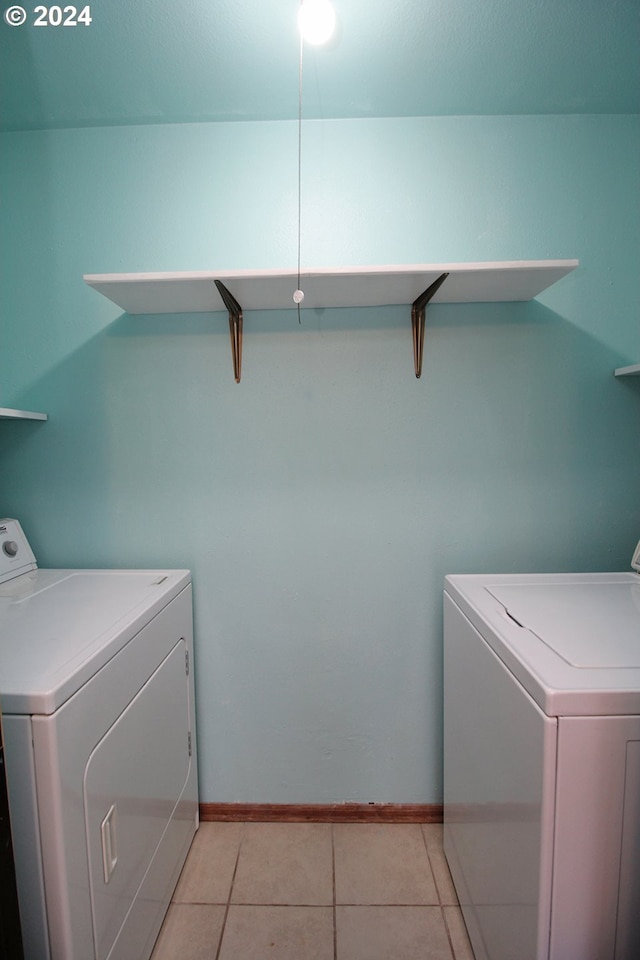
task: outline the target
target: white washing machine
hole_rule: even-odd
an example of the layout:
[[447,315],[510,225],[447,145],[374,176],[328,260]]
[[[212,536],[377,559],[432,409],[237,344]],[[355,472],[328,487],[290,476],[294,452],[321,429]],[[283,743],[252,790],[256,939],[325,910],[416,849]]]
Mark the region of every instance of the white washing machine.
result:
[[[640,955],[640,575],[631,573],[535,575],[463,575],[446,577],[444,603],[444,847],[477,960],[636,960]],[[640,572],[640,543],[631,565]]]
[[0,698],[17,884],[26,960],[145,960],[149,957],[198,823],[198,811],[192,657],[192,602],[189,570],[41,570],[18,522],[0,519]]

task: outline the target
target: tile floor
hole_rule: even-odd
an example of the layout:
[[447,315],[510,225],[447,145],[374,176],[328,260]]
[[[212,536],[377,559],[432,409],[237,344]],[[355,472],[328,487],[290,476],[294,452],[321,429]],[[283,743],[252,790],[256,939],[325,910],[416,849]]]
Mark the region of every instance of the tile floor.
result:
[[208,823],[202,823],[195,837],[151,960],[389,960],[474,960],[442,848],[442,829],[440,824]]

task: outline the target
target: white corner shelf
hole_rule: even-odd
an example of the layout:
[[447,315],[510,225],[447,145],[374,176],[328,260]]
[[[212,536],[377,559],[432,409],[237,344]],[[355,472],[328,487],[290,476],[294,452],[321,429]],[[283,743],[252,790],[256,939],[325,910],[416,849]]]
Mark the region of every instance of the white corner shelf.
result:
[[0,419],[24,419],[46,421],[48,418],[47,414],[37,412],[8,408],[0,408]]
[[[579,260],[549,260],[545,261],[518,261],[325,268],[301,271],[300,286],[304,293],[303,309],[380,306],[410,304],[443,273],[450,274],[431,302],[453,303],[531,300],[577,267]],[[165,273],[86,274],[83,281],[131,315],[173,313],[215,312],[226,309],[214,284],[216,279],[227,286],[244,311],[296,308],[291,295],[297,287],[298,271],[290,269]]]
[[631,376],[640,376],[640,362],[635,364],[615,369],[614,373],[616,377]]

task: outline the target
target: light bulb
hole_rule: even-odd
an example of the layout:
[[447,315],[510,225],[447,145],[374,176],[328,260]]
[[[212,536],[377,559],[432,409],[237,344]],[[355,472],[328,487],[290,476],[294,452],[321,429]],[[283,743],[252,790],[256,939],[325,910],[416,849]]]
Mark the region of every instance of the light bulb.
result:
[[302,0],[298,14],[298,26],[303,39],[313,45],[321,45],[327,42],[335,30],[335,12],[330,0]]

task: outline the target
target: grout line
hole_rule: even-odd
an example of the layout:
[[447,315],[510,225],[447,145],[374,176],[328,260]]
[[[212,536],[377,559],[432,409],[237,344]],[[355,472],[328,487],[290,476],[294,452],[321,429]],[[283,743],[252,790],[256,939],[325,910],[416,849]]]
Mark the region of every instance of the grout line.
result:
[[231,901],[233,889],[238,868],[240,856],[246,832],[246,824],[243,824],[243,829],[241,834],[235,863],[227,900],[225,907],[225,911],[221,929],[218,947],[215,956],[215,960],[219,960],[222,948]]
[[452,960],[455,960],[455,950],[444,907],[443,898],[438,881],[438,879],[432,863],[429,846],[425,832],[421,827],[421,831],[429,865],[438,898],[439,907],[449,946]]
[[332,905],[328,904],[289,902],[285,903],[269,901],[237,901],[227,905],[237,907],[241,906],[252,907],[266,907],[283,908],[287,909],[294,908],[315,909],[324,910],[331,909]]
[[431,874],[438,899],[438,904],[441,908],[444,906],[443,899],[438,880],[431,858],[429,847],[425,833],[421,826],[421,833]]
[[445,907],[441,907],[442,917],[446,933],[450,948],[452,959],[456,960],[456,954],[451,933],[444,908]]
[[342,902],[336,906],[347,907],[357,907],[366,908],[370,907],[381,908],[400,908],[405,909],[409,908],[422,909],[433,909],[438,910],[443,908],[439,903],[421,903],[411,902],[405,903],[391,902],[369,902],[365,903],[351,902]]
[[[447,904],[416,902],[365,902],[367,903],[345,901],[340,903],[335,903],[333,907],[360,907],[393,908],[397,907],[404,908],[434,909],[438,910],[447,907],[456,908],[456,904]],[[298,908],[326,910],[332,908],[331,904],[306,903],[302,902],[287,903],[268,901],[238,901],[228,905],[236,907],[242,906],[251,907]],[[205,906],[226,906],[226,904],[217,904],[203,901],[194,904]]]
[[179,906],[187,905],[204,906],[227,906],[227,900],[212,900],[196,899],[198,898],[181,901],[172,901],[172,905]]

